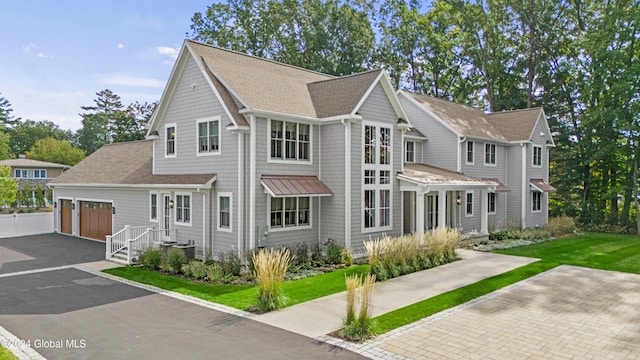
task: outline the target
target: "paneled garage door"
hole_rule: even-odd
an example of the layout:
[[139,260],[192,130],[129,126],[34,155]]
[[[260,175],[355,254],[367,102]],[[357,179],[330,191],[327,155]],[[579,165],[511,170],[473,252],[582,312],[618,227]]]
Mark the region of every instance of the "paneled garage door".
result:
[[60,232],[62,233],[72,235],[72,201],[68,199],[62,199],[60,202],[61,211],[60,209],[60,224],[61,228]]
[[103,202],[80,201],[80,236],[100,240],[106,240],[106,236],[112,234],[112,204]]

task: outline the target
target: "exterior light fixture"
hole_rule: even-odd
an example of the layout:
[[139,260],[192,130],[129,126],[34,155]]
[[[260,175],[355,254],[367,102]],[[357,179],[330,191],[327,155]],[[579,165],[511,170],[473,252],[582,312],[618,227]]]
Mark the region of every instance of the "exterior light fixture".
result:
[[172,209],[174,208],[174,202],[173,200],[169,200],[169,208]]
[[71,206],[73,211],[74,209],[75,211],[75,203],[70,204],[73,206]]
[[115,206],[112,206],[111,211],[114,216],[116,214],[116,210]]
[[462,200],[460,195],[457,195],[456,199],[456,203],[457,205],[461,205]]

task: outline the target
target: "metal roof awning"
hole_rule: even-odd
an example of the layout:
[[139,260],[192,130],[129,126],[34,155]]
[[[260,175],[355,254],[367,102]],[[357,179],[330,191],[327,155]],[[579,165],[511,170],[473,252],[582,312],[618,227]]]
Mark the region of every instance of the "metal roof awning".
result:
[[530,185],[533,190],[543,192],[554,192],[557,190],[542,179],[530,179]]
[[495,192],[509,192],[512,190],[497,179],[493,178],[483,178],[483,180],[489,181],[497,184],[497,186]]
[[286,197],[309,196],[316,197],[329,196],[333,195],[330,189],[315,176],[263,175],[261,179],[261,183],[264,188],[266,193],[273,197]]

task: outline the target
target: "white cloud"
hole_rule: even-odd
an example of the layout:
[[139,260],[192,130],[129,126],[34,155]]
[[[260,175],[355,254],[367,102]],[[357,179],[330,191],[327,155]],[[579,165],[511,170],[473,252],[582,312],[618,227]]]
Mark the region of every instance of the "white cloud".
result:
[[176,59],[178,55],[178,48],[174,48],[165,46],[158,46],[154,48],[157,53],[161,55],[165,55],[170,57],[174,59]]
[[129,74],[121,73],[117,73],[113,74],[109,74],[101,76],[104,83],[110,85],[133,87],[154,88],[164,88],[165,82],[161,80],[153,78],[147,77],[140,77]]
[[41,52],[40,52],[35,56],[38,58],[44,59],[51,58],[53,57],[48,55],[47,55]]
[[25,53],[29,53],[31,50],[36,49],[39,47],[38,44],[33,43],[29,43],[29,44],[22,45],[22,51]]
[[124,44],[120,43],[118,43],[117,48],[120,49],[124,48],[125,46]]

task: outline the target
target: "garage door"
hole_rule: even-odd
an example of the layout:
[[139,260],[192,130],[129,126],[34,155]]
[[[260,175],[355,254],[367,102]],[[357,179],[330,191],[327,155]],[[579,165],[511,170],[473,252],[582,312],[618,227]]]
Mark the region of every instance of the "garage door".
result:
[[72,200],[64,199],[60,201],[61,210],[60,211],[60,232],[62,233],[72,235]]
[[80,212],[80,236],[100,240],[106,240],[106,236],[112,234],[112,205],[109,203],[85,201],[79,202]]

